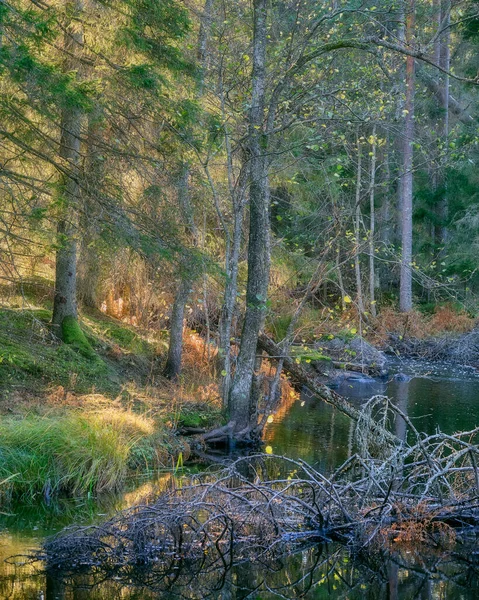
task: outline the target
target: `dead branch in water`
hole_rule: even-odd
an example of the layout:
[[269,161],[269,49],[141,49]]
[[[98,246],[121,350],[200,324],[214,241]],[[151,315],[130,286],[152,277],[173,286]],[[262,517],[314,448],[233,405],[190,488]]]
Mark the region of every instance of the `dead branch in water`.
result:
[[[360,431],[365,444],[364,455],[355,454],[328,478],[303,461],[262,454],[239,459],[217,472],[205,474],[190,486],[164,494],[151,504],[136,506],[120,513],[104,524],[67,530],[46,544],[45,553],[49,567],[69,570],[84,566],[119,568],[163,562],[178,558],[205,561],[205,566],[234,564],[249,559],[268,561],[307,542],[322,540],[337,540],[357,547],[368,547],[372,544],[398,542],[445,543],[454,539],[454,529],[476,527],[479,523],[479,429],[448,435],[439,432],[426,438],[413,429],[414,443],[393,448],[389,445],[383,448],[388,454],[374,457],[365,432]],[[375,410],[410,421],[385,399],[376,398],[369,407],[371,415]],[[366,430],[371,419],[369,415],[360,428]]]

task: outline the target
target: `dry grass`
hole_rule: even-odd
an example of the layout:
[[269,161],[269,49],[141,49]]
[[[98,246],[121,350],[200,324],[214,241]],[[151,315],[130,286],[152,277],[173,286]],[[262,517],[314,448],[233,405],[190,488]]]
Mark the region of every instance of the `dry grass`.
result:
[[475,320],[463,311],[458,311],[449,305],[438,306],[432,315],[426,315],[416,310],[406,313],[400,313],[390,308],[383,308],[374,323],[370,337],[373,342],[384,343],[390,334],[422,339],[447,333],[461,334],[471,330],[475,324]]

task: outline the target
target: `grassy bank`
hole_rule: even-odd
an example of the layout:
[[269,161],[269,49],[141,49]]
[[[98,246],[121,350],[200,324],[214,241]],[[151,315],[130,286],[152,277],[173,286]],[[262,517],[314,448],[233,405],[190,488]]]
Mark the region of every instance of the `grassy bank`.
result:
[[95,354],[88,357],[73,347],[53,341],[48,328],[51,313],[46,309],[24,310],[11,307],[0,309],[0,503],[13,498],[32,501],[61,494],[82,496],[120,489],[130,474],[175,467],[180,456],[184,459],[188,457],[188,444],[175,433],[179,425],[215,425],[221,418],[216,389],[205,370],[202,377],[193,378],[193,364],[199,365],[199,357],[195,355],[196,339],[187,341],[186,376],[175,386],[160,376],[167,340],[166,331],[145,332],[99,313],[82,315],[82,328]]
[[136,470],[142,467],[153,468],[167,464],[170,451],[175,450],[169,446],[165,431],[159,431],[151,419],[117,408],[81,413],[77,410],[54,416],[27,416],[22,419],[6,417],[0,420],[0,480],[5,481],[0,493],[4,496],[20,496],[31,501],[39,496],[46,498],[63,493],[75,495],[95,494],[120,488],[131,470]]

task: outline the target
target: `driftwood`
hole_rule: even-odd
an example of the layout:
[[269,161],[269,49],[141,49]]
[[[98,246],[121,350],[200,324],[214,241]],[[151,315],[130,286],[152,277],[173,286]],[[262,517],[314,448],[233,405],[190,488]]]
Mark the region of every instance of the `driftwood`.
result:
[[[81,567],[100,569],[127,569],[139,565],[158,565],[159,569],[177,559],[202,560],[205,568],[220,564],[233,565],[249,560],[269,562],[308,543],[324,540],[335,540],[359,550],[384,548],[393,543],[448,545],[456,539],[456,528],[461,533],[479,526],[479,445],[479,429],[453,435],[439,433],[426,437],[416,434],[416,442],[398,447],[385,456],[371,456],[370,447],[363,448],[364,454],[354,454],[328,478],[303,461],[268,455],[243,457],[215,473],[204,474],[189,486],[161,495],[153,504],[136,506],[120,513],[103,524],[67,530],[47,542],[39,557],[45,560],[49,568],[71,571]],[[407,418],[384,400],[383,405],[389,414],[396,411],[396,418]]]

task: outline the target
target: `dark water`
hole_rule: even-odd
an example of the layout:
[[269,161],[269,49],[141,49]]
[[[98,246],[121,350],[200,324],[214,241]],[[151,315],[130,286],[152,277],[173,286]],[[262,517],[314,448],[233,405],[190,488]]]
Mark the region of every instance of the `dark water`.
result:
[[[181,483],[171,475],[163,475],[154,483],[148,482],[121,496],[94,501],[62,502],[53,506],[9,507],[0,517],[0,599],[24,600],[29,599],[93,599],[214,598],[229,599],[310,598],[465,599],[479,598],[479,547],[473,539],[466,547],[455,547],[451,552],[423,555],[412,550],[392,555],[350,556],[347,549],[332,545],[315,545],[267,565],[251,562],[229,569],[220,564],[205,573],[201,564],[175,561],[174,568],[144,571],[136,570],[118,579],[113,573],[105,582],[102,574],[90,572],[65,581],[46,576],[40,564],[26,564],[22,555],[40,546],[43,539],[69,524],[89,524],[136,502],[145,495]],[[438,428],[447,433],[471,429],[479,425],[479,375],[473,370],[452,367],[446,364],[398,360],[391,368],[391,372],[403,373],[412,378],[408,381],[389,380],[369,382],[345,381],[338,390],[359,406],[374,394],[385,394],[392,398],[413,421],[418,430],[431,434]],[[353,451],[353,429],[349,420],[317,399],[305,393],[300,397],[286,398],[273,416],[265,433],[266,451],[303,459],[325,472],[329,472],[344,461]]]

